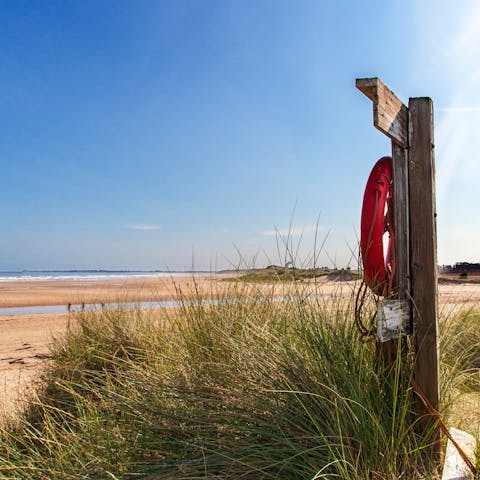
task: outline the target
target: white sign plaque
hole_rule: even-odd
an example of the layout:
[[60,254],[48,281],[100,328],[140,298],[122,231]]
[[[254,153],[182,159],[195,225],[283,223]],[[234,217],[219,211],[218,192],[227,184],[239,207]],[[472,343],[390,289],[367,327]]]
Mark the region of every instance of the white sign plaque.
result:
[[377,334],[379,342],[386,342],[386,341],[398,338],[402,335],[410,335],[410,317],[409,302],[406,300],[390,300],[385,300],[379,301],[377,308]]

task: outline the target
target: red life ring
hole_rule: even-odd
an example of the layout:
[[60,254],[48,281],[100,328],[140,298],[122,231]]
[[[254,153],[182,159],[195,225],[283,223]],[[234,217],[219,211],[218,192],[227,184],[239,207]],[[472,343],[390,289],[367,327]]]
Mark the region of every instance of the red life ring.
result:
[[[393,196],[392,181],[392,157],[382,157],[374,166],[367,181],[363,201],[361,220],[361,233],[360,246],[365,282],[376,294],[386,296],[391,285],[394,266],[394,246],[393,227],[391,219],[392,211],[391,201]],[[385,256],[383,238],[385,232],[389,233],[388,245]]]

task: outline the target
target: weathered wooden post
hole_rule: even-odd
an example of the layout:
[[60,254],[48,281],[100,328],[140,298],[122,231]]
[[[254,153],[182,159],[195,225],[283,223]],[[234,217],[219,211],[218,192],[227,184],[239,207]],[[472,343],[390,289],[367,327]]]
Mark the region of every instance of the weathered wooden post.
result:
[[[433,108],[431,98],[410,98],[408,108],[377,78],[356,79],[356,85],[373,103],[373,125],[392,140],[395,252],[396,263],[394,285],[394,298],[403,304],[402,308],[407,312],[408,324],[403,326],[404,333],[412,333],[415,352],[414,378],[432,406],[438,410],[440,396],[439,347],[437,303],[436,226],[433,139]],[[395,339],[378,346],[384,357],[392,359],[397,347]],[[432,419],[427,417],[423,404],[419,401],[416,409],[425,428],[431,426]],[[433,454],[440,456],[440,430],[436,427],[433,437]]]
[[[435,181],[433,129],[433,105],[430,98],[410,98],[409,103],[409,190],[410,212],[411,294],[413,301],[413,321],[416,356],[414,376],[416,381],[433,407],[438,410],[440,398],[439,339],[439,331],[437,311],[437,271]],[[436,449],[440,448],[440,432],[436,439]]]

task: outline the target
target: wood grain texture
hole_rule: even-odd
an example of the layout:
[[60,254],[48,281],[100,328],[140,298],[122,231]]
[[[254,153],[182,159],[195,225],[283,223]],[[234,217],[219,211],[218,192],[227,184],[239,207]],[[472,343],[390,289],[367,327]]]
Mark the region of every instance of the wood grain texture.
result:
[[[392,156],[393,190],[394,194],[393,201],[393,216],[395,236],[394,244],[395,256],[395,275],[393,285],[393,298],[403,300],[408,324],[402,326],[402,334],[410,334],[412,330],[410,296],[410,275],[409,252],[409,226],[408,193],[408,159],[407,150],[399,146],[392,140]],[[377,346],[377,354],[387,368],[391,367],[396,361],[399,344],[398,340],[390,340],[384,343],[380,338],[380,342]]]
[[[414,342],[416,350],[415,379],[434,408],[438,410],[440,398],[439,335],[437,308],[437,274],[436,231],[435,181],[433,124],[433,105],[430,98],[411,98],[409,102],[409,157],[410,235],[411,287],[414,308],[413,312]],[[423,406],[418,405],[418,414],[425,414]],[[434,441],[438,445],[440,438],[439,430]]]
[[408,151],[392,142],[393,191],[394,215],[393,214],[395,237],[395,257],[396,261],[395,270],[394,292],[399,299],[410,299],[410,249],[409,240],[410,236],[409,217],[408,167]]
[[375,77],[371,78],[356,79],[356,87],[369,98],[373,101],[373,112],[374,116],[373,121],[375,127],[388,136],[397,144],[405,148],[408,146],[408,112],[407,108],[385,84]]

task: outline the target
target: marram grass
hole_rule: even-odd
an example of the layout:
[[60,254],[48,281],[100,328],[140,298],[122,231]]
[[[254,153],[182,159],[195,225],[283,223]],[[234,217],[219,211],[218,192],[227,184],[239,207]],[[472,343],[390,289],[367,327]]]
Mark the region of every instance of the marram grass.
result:
[[[373,345],[359,341],[352,319],[351,304],[310,299],[298,292],[279,301],[278,296],[252,293],[237,295],[242,287],[235,285],[236,300],[227,295],[219,296],[217,304],[202,304],[199,299],[184,299],[181,308],[155,311],[118,309],[76,315],[66,335],[53,346],[53,363],[18,423],[4,426],[0,436],[0,478],[9,479],[261,479],[395,479],[436,478],[436,466],[429,463],[425,450],[429,443],[429,432],[421,432],[411,421],[411,393],[407,380],[398,374],[400,369],[380,373]],[[476,345],[468,345],[468,352],[480,351],[478,339]],[[466,368],[479,368],[471,361]],[[455,372],[463,370],[457,361]]]

